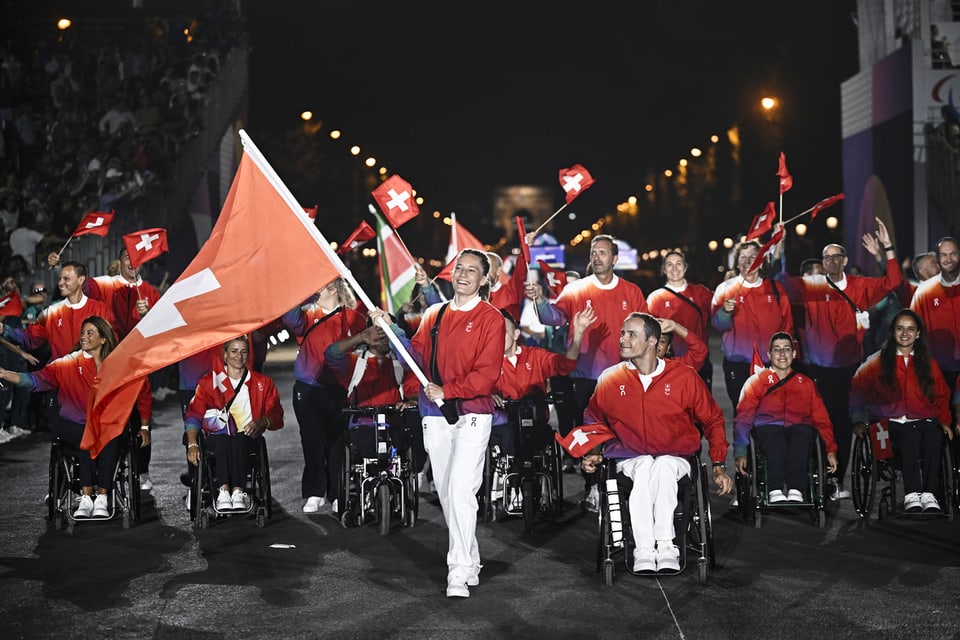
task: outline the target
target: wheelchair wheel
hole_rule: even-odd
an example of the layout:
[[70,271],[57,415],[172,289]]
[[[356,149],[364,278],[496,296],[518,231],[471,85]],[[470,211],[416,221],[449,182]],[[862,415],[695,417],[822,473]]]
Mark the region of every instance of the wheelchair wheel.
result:
[[378,486],[376,493],[379,532],[381,536],[385,536],[390,533],[391,517],[392,513],[391,502],[391,494],[389,485],[386,481]]
[[419,511],[419,478],[412,466],[413,455],[413,450],[411,446],[406,452],[405,457],[407,468],[407,473],[404,479],[404,519],[403,524],[408,527],[413,526],[418,519]]
[[535,482],[533,478],[528,476],[523,478],[521,482],[522,500],[522,512],[524,523],[524,528],[526,532],[532,532],[534,529],[538,503],[539,505],[539,491],[537,490],[539,486],[539,482]]
[[[265,519],[272,519],[272,497],[268,453],[266,443],[262,435],[259,439],[259,475],[260,485],[259,489],[262,509],[264,513]],[[259,513],[258,515],[258,526],[265,526],[260,523]]]
[[871,445],[868,435],[856,437],[853,446],[853,456],[851,472],[852,488],[852,494],[855,510],[861,519],[868,520],[871,514],[876,490],[877,478],[877,465],[873,458]]
[[940,473],[941,477],[940,487],[943,498],[941,505],[942,512],[948,521],[952,521],[954,516],[954,503],[953,498],[955,490],[955,481],[952,454],[949,440],[943,448]]
[[209,471],[205,453],[203,438],[199,437],[197,442],[199,449],[199,465],[194,469],[192,486],[190,490],[190,505],[191,517],[195,527],[202,529],[206,528],[208,520],[204,490],[212,486],[212,481],[208,477]]
[[495,509],[494,502],[491,497],[494,472],[492,453],[488,445],[485,455],[481,487],[477,497],[480,520],[483,522],[490,522],[495,520]]
[[559,443],[554,440],[552,444],[550,461],[551,465],[551,480],[553,487],[551,496],[551,501],[554,517],[559,517],[563,510],[564,493],[563,462],[563,451]]
[[[698,561],[698,570],[701,582],[705,584],[710,572],[715,569],[715,554],[712,535],[712,515],[710,505],[708,481],[705,466],[702,462],[698,461],[698,479],[696,488],[697,508],[695,512],[695,525],[697,529],[701,551]],[[760,516],[757,510],[758,522]]]
[[[124,528],[128,528],[140,518],[140,485],[138,469],[139,451],[138,436],[133,435],[131,445],[126,454],[126,463],[123,471],[122,484],[126,494],[126,503],[121,505]],[[125,465],[121,461],[120,468]]]
[[61,511],[63,491],[66,485],[65,475],[62,462],[60,445],[56,441],[51,445],[47,502],[48,514],[48,520],[53,523],[55,529],[59,530],[63,527],[64,519]]
[[338,497],[338,503],[339,515],[341,524],[345,527],[351,526],[355,524],[353,515],[354,505],[352,499],[353,492],[352,471],[352,466],[350,446],[349,441],[345,441],[341,444],[340,459],[341,467],[340,471],[341,479]]

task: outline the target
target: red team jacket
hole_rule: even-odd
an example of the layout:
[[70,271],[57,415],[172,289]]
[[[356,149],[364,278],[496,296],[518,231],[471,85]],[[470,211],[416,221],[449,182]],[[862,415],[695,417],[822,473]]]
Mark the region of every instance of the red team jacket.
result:
[[850,400],[851,420],[867,423],[875,419],[905,417],[910,420],[935,419],[942,425],[952,425],[949,403],[950,392],[936,361],[931,359],[931,366],[934,383],[933,401],[928,400],[919,387],[912,357],[906,363],[903,357],[897,356],[896,361],[897,370],[895,377],[898,387],[894,390],[881,385],[879,351],[870,356],[857,370],[852,381]]
[[[222,409],[234,395],[233,386],[229,378],[215,378],[219,372],[213,372],[201,378],[194,395],[188,407],[184,421],[184,429],[200,431],[205,412],[209,409]],[[283,427],[283,411],[277,390],[272,380],[268,376],[249,369],[244,384],[248,390],[252,419],[270,418],[270,430],[277,430]]]
[[[709,341],[708,328],[710,320],[712,292],[702,285],[688,283],[683,290],[675,291],[668,287],[658,289],[649,294],[646,300],[649,312],[657,318],[670,318],[693,333],[705,344]],[[679,340],[674,342],[673,349],[676,356],[680,357],[687,353],[688,345],[684,342]]]
[[[722,282],[716,289],[711,304],[711,314],[713,326],[722,332],[722,349],[727,360],[734,362],[751,362],[755,343],[761,349],[767,345],[774,333],[781,331],[794,335],[792,314],[787,293],[783,286],[765,278],[760,281],[758,286],[748,286],[740,276]],[[730,298],[736,299],[736,305],[732,314],[723,310],[724,302]]]

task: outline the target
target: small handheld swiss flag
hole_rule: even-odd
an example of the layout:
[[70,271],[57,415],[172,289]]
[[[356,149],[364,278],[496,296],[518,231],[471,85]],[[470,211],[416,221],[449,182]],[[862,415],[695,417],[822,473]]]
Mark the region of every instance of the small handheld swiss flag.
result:
[[412,186],[398,175],[393,175],[385,181],[372,192],[373,197],[393,228],[396,229],[419,214],[419,209],[414,199]]
[[768,257],[772,256],[777,244],[783,239],[784,233],[783,229],[779,228],[773,235],[762,247],[756,258],[750,267],[748,272],[751,272],[759,268]]
[[559,181],[566,194],[566,204],[569,204],[584,191],[594,184],[595,180],[587,170],[582,165],[576,164],[571,167],[559,170]]
[[555,439],[572,456],[578,458],[582,457],[599,445],[616,437],[606,424],[600,423],[594,423],[575,427],[566,437],[555,432]]
[[759,351],[758,345],[754,341],[753,348],[753,353],[751,369],[751,374],[755,375],[762,371],[765,367],[764,363]]
[[359,247],[368,241],[376,237],[376,233],[372,227],[366,221],[362,221],[338,249],[337,253],[341,255],[351,250]]
[[884,419],[869,425],[869,433],[874,459],[881,460],[887,459],[893,456],[892,445],[888,424],[888,420]]
[[22,301],[17,290],[15,289],[0,298],[0,316],[11,316],[20,317],[23,313],[23,306]]
[[826,198],[815,204],[811,211],[811,220],[815,219],[819,212],[827,208],[832,206],[837,202],[845,197],[843,193],[842,193]]
[[787,168],[785,158],[785,154],[781,151],[779,159],[779,165],[777,173],[779,178],[780,186],[779,190],[781,195],[792,188],[793,184],[793,180]]
[[101,212],[94,211],[86,213],[71,236],[76,237],[89,234],[97,235],[104,238],[107,234],[114,215],[114,211],[106,212]]
[[767,205],[763,212],[759,214],[753,219],[750,229],[744,238],[748,241],[759,238],[773,227],[773,224],[776,217],[776,211],[774,202],[770,201]]
[[538,263],[550,290],[550,297],[554,298],[558,297],[567,284],[566,272],[552,268],[549,264],[542,260],[538,260]]
[[123,242],[129,256],[131,267],[135,268],[143,263],[168,251],[167,235],[165,230],[161,228],[149,228],[129,234],[123,236]]

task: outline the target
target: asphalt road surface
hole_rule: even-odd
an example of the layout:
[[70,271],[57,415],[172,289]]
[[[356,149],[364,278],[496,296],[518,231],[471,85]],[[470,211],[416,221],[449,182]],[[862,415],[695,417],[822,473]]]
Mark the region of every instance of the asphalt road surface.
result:
[[[142,521],[125,531],[117,521],[78,524],[71,535],[48,526],[43,499],[47,489],[49,436],[40,432],[0,447],[0,616],[3,638],[530,638],[541,632],[551,638],[622,637],[655,638],[954,638],[960,636],[960,520],[887,520],[866,526],[857,518],[850,500],[831,503],[825,530],[813,526],[806,514],[772,513],[758,530],[729,508],[730,498],[711,498],[717,566],[706,585],[699,585],[695,571],[658,579],[631,576],[619,565],[613,587],[606,587],[595,568],[597,517],[581,511],[582,479],[566,474],[567,505],[561,518],[525,534],[520,518],[479,525],[479,537],[484,565],[480,584],[466,600],[444,598],[447,536],[435,494],[423,495],[417,524],[381,536],[374,525],[346,529],[325,510],[309,516],[301,512],[299,436],[291,404],[293,351],[283,348],[270,353],[266,366],[281,392],[288,426],[268,434],[274,513],[263,529],[252,518],[226,518],[201,531],[192,529],[178,476],[185,468],[179,409],[173,396],[154,407],[153,491],[144,494]],[[714,396],[726,402],[726,394],[718,387]]]

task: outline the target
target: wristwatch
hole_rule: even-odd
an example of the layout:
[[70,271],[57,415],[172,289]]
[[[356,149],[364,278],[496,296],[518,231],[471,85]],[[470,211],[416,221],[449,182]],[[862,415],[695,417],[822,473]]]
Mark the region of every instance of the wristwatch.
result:
[[725,472],[726,472],[727,468],[727,466],[725,462],[713,462],[713,469],[717,469],[718,468]]

